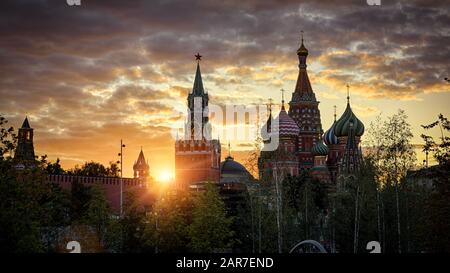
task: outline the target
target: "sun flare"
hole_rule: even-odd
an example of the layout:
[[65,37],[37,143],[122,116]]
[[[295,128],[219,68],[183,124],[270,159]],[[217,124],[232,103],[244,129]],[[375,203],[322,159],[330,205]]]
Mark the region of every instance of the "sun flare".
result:
[[159,182],[168,183],[172,181],[174,176],[173,173],[167,170],[164,170],[160,172],[157,178],[157,179]]

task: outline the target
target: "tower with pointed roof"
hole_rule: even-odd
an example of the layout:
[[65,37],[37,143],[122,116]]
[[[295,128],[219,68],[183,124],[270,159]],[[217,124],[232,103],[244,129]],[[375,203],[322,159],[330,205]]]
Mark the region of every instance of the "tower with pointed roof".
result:
[[189,111],[188,116],[188,120],[186,124],[185,131],[185,139],[191,139],[200,140],[204,138],[210,138],[211,130],[208,121],[208,108],[209,98],[208,94],[204,90],[200,67],[201,56],[198,52],[195,56],[197,61],[197,65],[193,88],[191,94],[190,92],[187,98],[187,102]]
[[298,125],[300,132],[298,136],[298,144],[299,165],[300,169],[308,169],[312,167],[314,163],[314,160],[311,149],[319,141],[319,134],[322,128],[321,123],[320,112],[318,106],[320,101],[317,101],[308,76],[306,60],[309,53],[304,44],[303,36],[302,34],[301,44],[297,52],[299,63],[299,72],[294,92],[292,94],[292,98],[289,104],[289,115]]
[[221,152],[220,141],[215,139],[211,139],[211,125],[209,124],[208,111],[209,96],[205,91],[203,85],[200,68],[201,55],[197,53],[195,56],[197,63],[196,72],[192,91],[188,94],[187,101],[188,108],[187,121],[185,125],[184,135],[184,139],[177,139],[175,143],[175,163],[176,179],[177,185],[181,188],[185,188],[197,183],[207,181],[219,181],[220,177],[220,166]]
[[34,164],[35,160],[35,156],[33,140],[33,129],[30,125],[27,117],[26,117],[21,127],[18,131],[18,141],[17,146],[14,157],[15,162],[21,167],[25,167]]
[[138,156],[138,158],[134,163],[133,168],[134,174],[134,178],[138,178],[144,181],[147,181],[147,179],[149,176],[149,165],[145,158],[142,148]]

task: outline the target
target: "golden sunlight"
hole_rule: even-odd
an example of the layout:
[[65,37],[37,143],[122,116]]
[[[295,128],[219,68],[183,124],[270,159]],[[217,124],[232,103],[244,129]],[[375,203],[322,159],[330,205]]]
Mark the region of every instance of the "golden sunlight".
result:
[[164,183],[170,183],[172,181],[174,176],[173,173],[168,170],[162,170],[157,177],[157,181]]

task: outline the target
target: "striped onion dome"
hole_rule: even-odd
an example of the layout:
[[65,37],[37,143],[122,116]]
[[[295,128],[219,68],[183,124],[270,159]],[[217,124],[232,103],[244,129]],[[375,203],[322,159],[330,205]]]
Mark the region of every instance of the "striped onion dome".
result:
[[341,117],[337,121],[335,126],[334,127],[334,132],[337,137],[339,137],[348,136],[350,129],[352,125],[355,131],[355,136],[362,136],[364,132],[364,125],[356,116],[353,112],[351,108],[349,103],[347,103],[347,106],[344,112]]
[[324,133],[323,138],[324,141],[326,145],[334,145],[338,144],[338,139],[335,134],[334,132],[336,123],[335,121],[332,126]]
[[311,150],[312,154],[316,156],[324,156],[328,155],[329,151],[328,147],[325,145],[322,139],[320,139],[318,143],[313,146]]
[[285,110],[284,105],[283,106],[278,116],[275,120],[274,127],[274,134],[279,133],[279,136],[298,136],[300,132],[300,130],[296,122],[289,116]]

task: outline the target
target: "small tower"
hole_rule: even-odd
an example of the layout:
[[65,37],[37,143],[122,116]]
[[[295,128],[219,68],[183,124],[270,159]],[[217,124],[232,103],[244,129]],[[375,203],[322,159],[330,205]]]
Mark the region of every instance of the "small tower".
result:
[[137,162],[136,160],[133,166],[134,174],[134,178],[138,178],[142,180],[146,180],[148,178],[149,174],[149,165],[147,161],[145,159],[143,151],[141,146],[141,150],[138,157]]
[[21,128],[19,128],[18,133],[18,142],[14,157],[15,162],[22,168],[28,166],[33,165],[35,161],[35,157],[33,141],[33,128],[31,128],[27,117],[26,117],[23,123]]

